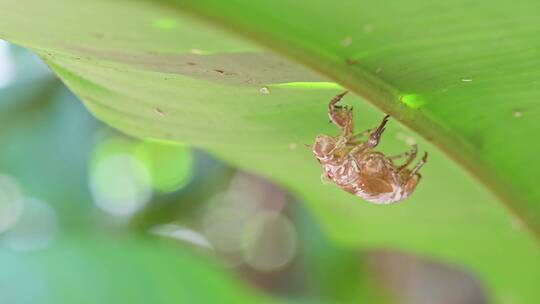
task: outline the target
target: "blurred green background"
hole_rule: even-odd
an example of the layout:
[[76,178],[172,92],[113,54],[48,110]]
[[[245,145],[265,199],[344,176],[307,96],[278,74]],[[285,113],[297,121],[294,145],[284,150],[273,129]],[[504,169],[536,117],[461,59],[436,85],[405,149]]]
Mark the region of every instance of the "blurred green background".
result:
[[289,303],[488,303],[489,297],[475,274],[459,265],[449,265],[387,248],[359,251],[342,248],[328,239],[312,216],[296,198],[266,180],[232,168],[202,152],[183,145],[130,138],[95,120],[77,100],[34,54],[0,40],[0,206],[0,303],[253,303],[258,302]]

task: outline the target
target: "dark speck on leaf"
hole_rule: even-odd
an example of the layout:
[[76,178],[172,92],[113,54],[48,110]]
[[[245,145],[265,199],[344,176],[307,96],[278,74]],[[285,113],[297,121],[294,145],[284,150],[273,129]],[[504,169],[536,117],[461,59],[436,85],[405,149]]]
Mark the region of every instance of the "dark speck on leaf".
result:
[[228,72],[220,69],[214,69],[214,71],[224,75],[234,75],[236,74],[232,72]]
[[348,59],[347,57],[346,62],[348,65],[353,65],[358,63],[358,60],[353,59],[349,58]]
[[196,64],[197,63],[191,62],[187,62],[188,65],[195,66]]
[[470,141],[474,144],[477,149],[482,150],[484,146],[484,137],[479,133],[472,133],[474,134],[470,134],[469,137]]
[[164,117],[162,116],[166,116],[166,115],[160,108],[154,108],[155,113],[156,113],[161,116]]

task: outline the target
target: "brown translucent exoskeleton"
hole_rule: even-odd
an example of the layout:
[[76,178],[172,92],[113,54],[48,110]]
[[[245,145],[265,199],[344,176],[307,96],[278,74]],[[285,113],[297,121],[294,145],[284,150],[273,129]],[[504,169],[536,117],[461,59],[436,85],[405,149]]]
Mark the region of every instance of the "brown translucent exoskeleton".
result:
[[[386,157],[383,153],[372,151],[378,144],[390,116],[386,115],[377,128],[368,130],[358,134],[353,134],[353,115],[351,107],[336,105],[347,92],[343,92],[332,99],[328,106],[328,114],[331,122],[340,128],[340,134],[334,137],[325,135],[318,135],[312,147],[312,151],[322,166],[323,170],[322,178],[332,182],[342,189],[373,203],[380,204],[390,204],[407,198],[414,190],[421,178],[419,171],[426,162],[428,154],[426,152],[420,161],[411,169],[407,168],[417,156],[417,146],[413,145],[410,151],[398,155]],[[395,161],[405,158],[404,163],[397,165]]]

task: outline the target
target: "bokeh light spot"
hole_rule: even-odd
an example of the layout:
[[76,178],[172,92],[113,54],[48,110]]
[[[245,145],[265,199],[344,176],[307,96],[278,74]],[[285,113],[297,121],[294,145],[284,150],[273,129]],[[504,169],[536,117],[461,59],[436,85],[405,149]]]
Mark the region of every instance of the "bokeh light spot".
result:
[[242,247],[242,234],[244,230],[247,219],[251,217],[253,213],[249,211],[227,206],[221,206],[213,209],[206,213],[203,219],[204,231],[205,236],[209,239],[212,245],[219,251],[226,253],[232,253],[241,251]]
[[22,213],[23,209],[22,201],[23,197],[19,188],[15,180],[9,176],[5,175],[0,175],[0,233],[1,233],[17,222]]
[[243,254],[246,263],[255,269],[266,272],[278,270],[290,262],[295,257],[297,246],[297,236],[295,228],[290,220],[284,216],[278,213],[270,211],[260,213],[251,219],[244,231],[243,238]]
[[56,236],[58,231],[58,223],[55,211],[46,202],[33,198],[23,198],[23,211],[18,221],[7,231],[3,234],[1,239],[3,244],[10,249],[16,251],[27,251],[43,249],[49,246]]
[[93,168],[91,168],[90,187],[92,195],[97,206],[104,211],[116,216],[129,216],[141,209],[149,202],[152,192],[149,173],[143,163],[129,154],[113,154],[97,162]]
[[193,175],[193,158],[190,147],[176,144],[169,144],[160,142],[144,141],[135,146],[135,156],[144,163],[150,174],[151,178],[151,184],[156,191],[166,193],[176,191],[186,185],[191,179]]

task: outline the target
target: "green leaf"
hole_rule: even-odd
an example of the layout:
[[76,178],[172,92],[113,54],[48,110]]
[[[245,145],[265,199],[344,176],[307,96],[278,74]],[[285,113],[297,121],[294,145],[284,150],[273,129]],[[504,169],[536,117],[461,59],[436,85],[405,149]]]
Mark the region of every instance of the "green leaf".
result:
[[251,303],[262,301],[270,303],[268,299],[260,296],[237,283],[206,258],[198,257],[184,249],[142,239],[102,239],[78,235],[59,240],[54,247],[41,251],[25,253],[17,253],[4,249],[0,249],[0,258],[2,289],[0,296],[2,303],[190,303]]
[[274,2],[256,3],[244,0],[229,2],[210,0],[206,1],[171,1],[186,9],[223,24],[289,55],[340,82],[389,113],[438,146],[477,176],[527,222],[534,233],[540,234],[540,192],[537,181],[540,177],[540,162],[533,160],[540,145],[531,146],[529,139],[535,136],[539,91],[540,63],[537,52],[540,42],[536,29],[540,24],[537,15],[540,6],[537,1],[521,1],[514,3],[500,1],[471,4],[467,1],[434,1],[427,3],[418,0],[392,4],[363,1],[340,1],[330,6],[326,1],[314,1],[306,8],[304,1],[291,1],[283,11],[281,4]]
[[150,1],[58,1],[0,2],[0,37],[37,51],[97,117],[133,136],[185,142],[205,149],[239,167],[267,176],[285,185],[304,199],[330,236],[349,247],[391,246],[464,265],[478,274],[498,302],[528,303],[540,301],[536,285],[540,277],[540,254],[532,236],[524,230],[522,221],[509,214],[497,200],[429,143],[417,137],[394,120],[386,132],[380,150],[393,154],[408,149],[404,141],[413,139],[431,155],[416,193],[404,203],[390,206],[373,206],[319,181],[320,168],[305,145],[318,133],[335,134],[337,129],[327,123],[325,111],[328,100],[343,89],[330,80],[277,55],[190,16],[195,15],[234,30],[322,73],[361,96],[347,96],[345,102],[354,106],[358,129],[374,127],[383,114],[364,101],[371,102],[440,148],[465,167],[507,203],[535,233],[540,231],[539,179],[540,164],[535,157],[540,144],[535,140],[540,64],[536,51],[540,45],[537,1],[503,2],[431,2],[411,1],[388,4],[363,1],[311,2],[289,1],[286,6],[280,2],[240,1],[158,2]]

